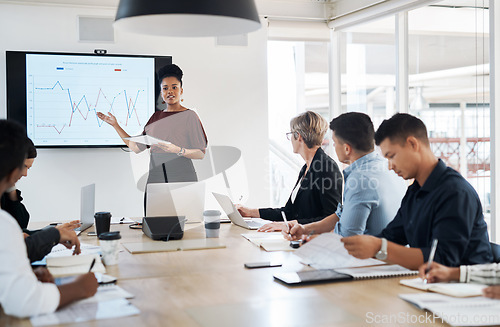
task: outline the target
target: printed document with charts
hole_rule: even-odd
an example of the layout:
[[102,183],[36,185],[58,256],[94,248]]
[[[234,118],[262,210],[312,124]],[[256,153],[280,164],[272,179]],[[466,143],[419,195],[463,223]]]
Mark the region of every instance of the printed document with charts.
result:
[[381,265],[385,264],[385,262],[374,259],[358,259],[348,254],[348,253],[340,239],[343,238],[339,235],[334,233],[325,233],[322,234],[300,247],[294,254],[301,258],[301,262],[317,269],[347,268],[368,266]]

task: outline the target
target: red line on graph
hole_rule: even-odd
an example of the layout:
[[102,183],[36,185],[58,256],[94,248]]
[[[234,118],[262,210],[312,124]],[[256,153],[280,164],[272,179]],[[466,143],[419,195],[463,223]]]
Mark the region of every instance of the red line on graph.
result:
[[37,125],[37,127],[42,127],[42,128],[44,127],[53,128],[58,132],[56,133],[61,134],[66,125],[65,123],[59,131],[55,125]]

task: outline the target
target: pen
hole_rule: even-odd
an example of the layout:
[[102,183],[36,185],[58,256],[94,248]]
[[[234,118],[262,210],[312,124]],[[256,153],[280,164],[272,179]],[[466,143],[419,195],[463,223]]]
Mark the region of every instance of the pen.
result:
[[287,228],[287,232],[291,239],[291,237],[290,230],[286,216],[284,211],[280,212],[282,213],[282,216],[285,224]]
[[[429,258],[425,271],[426,275],[430,270],[431,266],[433,262],[436,250],[437,249],[438,239],[433,239],[431,250]],[[426,280],[425,278],[424,283],[427,283],[427,279]]]
[[93,267],[94,267],[96,260],[95,258],[94,258],[90,266],[89,273],[91,272]]
[[313,230],[311,230],[307,236],[302,241],[303,244],[307,242],[308,242],[308,238],[314,234],[316,232]]

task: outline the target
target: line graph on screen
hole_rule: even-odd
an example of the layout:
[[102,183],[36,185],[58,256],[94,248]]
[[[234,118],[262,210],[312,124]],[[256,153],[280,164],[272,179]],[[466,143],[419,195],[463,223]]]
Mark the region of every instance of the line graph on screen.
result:
[[[121,116],[116,113],[121,109],[115,110],[115,103],[120,102],[116,100],[122,96],[126,107],[126,118],[122,120],[118,119],[121,125],[128,126],[129,124],[129,120],[132,120],[134,113],[138,127],[142,125],[136,108],[139,97],[146,90],[137,90],[135,97],[128,97],[126,89],[112,97],[111,101],[101,88],[99,88],[95,101],[90,101],[85,93],[79,100],[75,101],[72,96],[70,88],[64,88],[58,80],[52,87],[34,87],[34,89],[39,95],[43,96],[44,91],[58,91],[67,92],[68,108],[69,108],[68,113],[70,112],[69,121],[58,128],[57,124],[37,124],[36,128],[53,128],[60,135],[63,131],[65,127],[71,127],[75,114],[77,115],[76,120],[80,115],[85,122],[90,118],[95,120],[98,127],[101,127],[104,122],[97,117],[98,107],[109,108],[102,111],[106,113],[109,112],[118,118]],[[104,106],[100,106],[100,101],[105,102]]]
[[75,78],[67,77],[55,80],[49,76],[36,76],[30,75],[28,82],[31,89],[28,93],[28,108],[31,109],[32,116],[30,116],[33,126],[33,134],[40,139],[70,139],[74,138],[81,139],[83,134],[90,139],[94,138],[99,139],[110,137],[116,138],[116,132],[107,124],[97,117],[97,112],[110,113],[114,115],[120,125],[128,130],[141,132],[150,115],[147,89],[148,85],[146,79],[128,79],[124,81],[113,78],[99,78],[99,85],[88,78]]
[[154,58],[67,56],[52,56],[40,54],[27,56],[26,65],[26,95],[27,105],[26,120],[28,136],[40,145],[90,145],[101,144],[120,145],[124,144],[115,129],[97,116],[97,112],[110,113],[115,116],[119,125],[130,135],[136,135],[142,132],[147,121],[154,111]]

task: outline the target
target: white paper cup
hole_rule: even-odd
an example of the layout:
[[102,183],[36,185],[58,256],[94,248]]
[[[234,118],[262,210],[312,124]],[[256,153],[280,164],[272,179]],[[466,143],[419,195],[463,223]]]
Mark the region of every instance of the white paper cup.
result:
[[102,233],[99,236],[101,251],[103,261],[106,266],[112,265],[116,265],[118,262],[119,245],[121,237],[119,230],[115,232],[108,232]]
[[205,227],[206,235],[207,238],[217,238],[219,237],[220,225],[220,215],[221,215],[220,211],[216,210],[205,210],[203,214],[204,218]]

